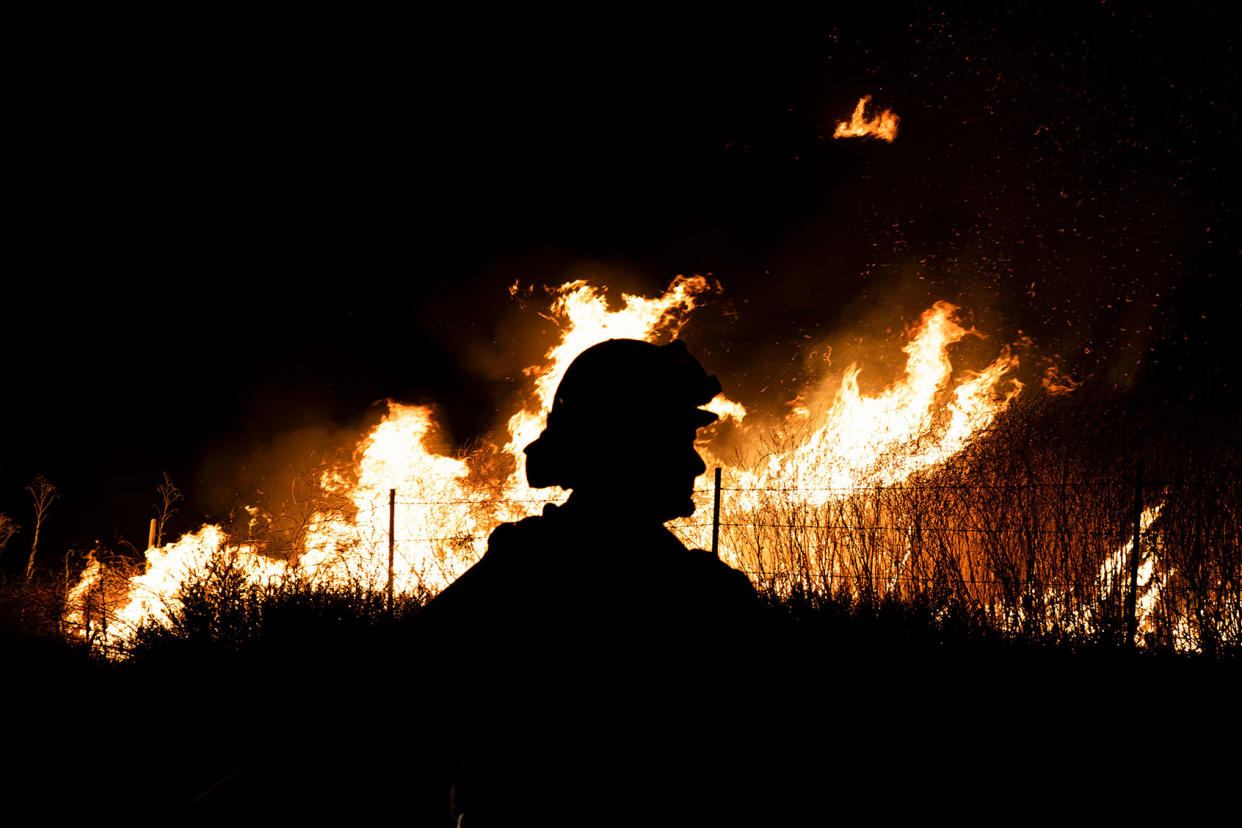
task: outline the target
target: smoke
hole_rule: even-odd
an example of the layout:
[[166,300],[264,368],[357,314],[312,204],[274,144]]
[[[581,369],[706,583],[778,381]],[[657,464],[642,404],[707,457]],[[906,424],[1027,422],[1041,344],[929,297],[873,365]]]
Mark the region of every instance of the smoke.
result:
[[211,521],[245,522],[248,508],[256,507],[265,514],[282,514],[292,505],[315,496],[320,476],[330,468],[348,468],[357,444],[383,417],[385,406],[378,404],[370,407],[353,422],[342,424],[323,420],[265,434],[251,434],[217,446],[206,455],[191,486],[187,486],[187,496],[194,499]]

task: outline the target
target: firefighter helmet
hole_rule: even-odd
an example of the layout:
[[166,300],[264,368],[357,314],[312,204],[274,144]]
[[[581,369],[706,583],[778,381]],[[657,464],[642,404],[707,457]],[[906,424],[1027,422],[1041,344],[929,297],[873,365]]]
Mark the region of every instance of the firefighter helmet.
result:
[[532,487],[560,486],[571,489],[577,477],[574,470],[585,448],[606,439],[627,438],[641,440],[682,428],[696,429],[715,421],[718,415],[700,408],[722,390],[716,377],[709,376],[680,339],[663,346],[632,339],[610,339],[584,350],[570,365],[557,388],[545,429],[539,438],[525,448],[528,481]]

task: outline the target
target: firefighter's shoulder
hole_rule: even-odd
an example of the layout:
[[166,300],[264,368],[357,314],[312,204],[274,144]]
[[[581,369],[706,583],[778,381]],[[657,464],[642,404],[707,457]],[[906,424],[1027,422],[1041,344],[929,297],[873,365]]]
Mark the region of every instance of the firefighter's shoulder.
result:
[[714,586],[726,589],[737,594],[754,594],[754,588],[750,580],[744,573],[721,560],[709,551],[698,548],[682,547],[682,552],[678,555],[686,571],[694,577]]
[[542,531],[535,518],[528,518],[518,522],[501,524],[490,534],[486,551],[483,556],[428,603],[419,613],[425,626],[458,623],[463,615],[477,617],[503,597],[513,578],[519,576],[523,570],[523,550],[539,544]]

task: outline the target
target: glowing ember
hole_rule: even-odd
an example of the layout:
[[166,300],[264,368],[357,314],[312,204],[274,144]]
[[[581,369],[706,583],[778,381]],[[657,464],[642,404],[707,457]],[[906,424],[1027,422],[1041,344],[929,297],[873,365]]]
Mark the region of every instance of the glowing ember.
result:
[[852,137],[875,137],[891,143],[896,137],[899,118],[890,110],[885,110],[875,117],[869,120],[865,118],[864,111],[871,98],[869,94],[860,99],[849,121],[838,122],[833,138]]

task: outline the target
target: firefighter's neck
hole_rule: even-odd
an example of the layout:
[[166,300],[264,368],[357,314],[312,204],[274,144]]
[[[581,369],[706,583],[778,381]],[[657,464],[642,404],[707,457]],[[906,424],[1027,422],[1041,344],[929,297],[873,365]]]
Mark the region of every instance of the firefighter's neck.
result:
[[595,488],[574,489],[563,508],[580,519],[595,520],[605,520],[620,527],[641,529],[658,527],[677,516],[666,504],[634,497],[632,492],[621,492]]

